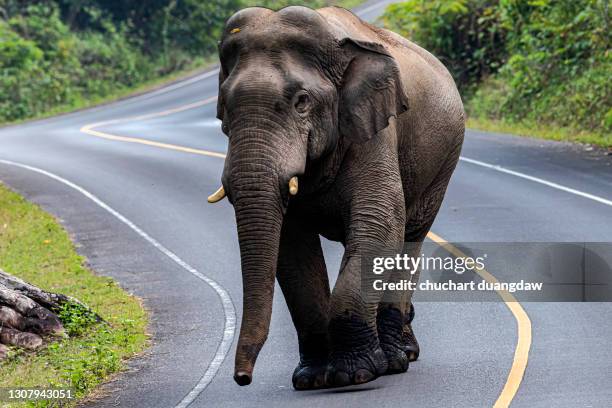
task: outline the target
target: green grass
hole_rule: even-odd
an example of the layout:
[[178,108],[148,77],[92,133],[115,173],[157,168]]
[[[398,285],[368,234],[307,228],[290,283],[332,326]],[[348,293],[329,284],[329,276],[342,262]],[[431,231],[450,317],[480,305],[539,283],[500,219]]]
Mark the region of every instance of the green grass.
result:
[[612,149],[612,134],[604,134],[585,131],[578,131],[573,129],[538,123],[532,123],[527,121],[519,123],[489,119],[482,117],[469,117],[467,123],[467,127],[480,130],[503,133],[509,133],[517,135],[551,140],[590,144],[605,148]]
[[[84,259],[78,255],[67,233],[53,217],[0,184],[0,268],[47,290],[74,296],[87,304],[108,323],[98,323],[86,312],[78,308],[68,307],[61,311],[60,316],[70,337],[52,342],[36,353],[12,350],[8,359],[0,363],[0,387],[73,387],[78,397],[84,396],[111,374],[124,368],[124,360],[143,351],[149,341],[146,332],[147,314],[138,299],[122,290],[111,278],[95,275],[84,266]],[[53,406],[43,401],[30,406]]]

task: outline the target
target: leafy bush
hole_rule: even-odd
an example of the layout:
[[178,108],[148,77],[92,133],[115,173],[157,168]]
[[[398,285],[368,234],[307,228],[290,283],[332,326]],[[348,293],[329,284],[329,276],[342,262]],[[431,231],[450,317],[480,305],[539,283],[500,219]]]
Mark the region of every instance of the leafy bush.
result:
[[507,22],[515,22],[516,30],[509,32],[507,48],[511,56],[500,72],[499,78],[509,85],[504,99],[503,108],[513,120],[541,120],[563,126],[574,126],[590,130],[612,131],[612,127],[606,120],[612,106],[612,83],[609,76],[612,71],[612,55],[610,55],[611,35],[605,1],[579,0],[570,2],[544,1],[521,2],[508,0],[501,2]]
[[42,53],[34,72],[27,73],[21,72],[17,73],[21,78],[13,84],[18,87],[14,90],[19,94],[20,110],[22,114],[29,115],[33,112],[47,109],[57,103],[71,103],[73,98],[73,92],[70,86],[65,86],[78,74],[79,68],[78,57],[71,51],[75,43],[75,37],[71,35],[66,26],[60,21],[58,12],[54,8],[42,5],[28,7],[27,15],[17,16],[7,21],[9,26],[21,39],[32,42]]
[[66,332],[70,336],[80,336],[92,325],[99,322],[98,316],[93,312],[82,305],[77,303],[66,303],[59,312],[58,316]]
[[3,91],[0,95],[0,122],[30,117],[56,108],[62,105],[75,105],[83,98],[108,95],[119,88],[133,86],[153,75],[152,62],[144,57],[138,48],[125,41],[125,32],[120,31],[111,24],[105,24],[106,32],[72,32],[61,20],[58,7],[52,4],[37,4],[28,6],[20,13],[5,21],[0,20],[0,86]]
[[438,56],[447,66],[456,79],[466,98],[468,111],[471,116],[514,122],[540,123],[595,132],[602,134],[612,132],[612,82],[609,78],[612,71],[611,34],[607,0],[585,0],[565,1],[543,0],[439,0],[428,1],[413,0],[390,6],[384,18],[388,26],[398,31]]
[[2,92],[0,96],[0,120],[22,117],[29,115],[28,102],[36,98],[36,92],[30,84],[31,78],[39,78],[42,73],[40,65],[43,59],[43,53],[34,42],[23,38],[11,30],[5,22],[0,21],[0,69],[2,73],[0,77],[0,88]]
[[135,47],[124,40],[125,33],[112,28],[105,33],[89,32],[79,34],[79,39],[75,45],[74,51],[80,61],[81,71],[77,87],[90,94],[97,95],[104,95],[110,93],[118,87],[131,87],[155,75],[152,63]]
[[507,31],[501,23],[501,12],[496,0],[412,0],[407,2],[390,5],[383,18],[386,25],[390,28],[417,43],[438,57],[449,69],[460,87],[465,88],[477,82],[498,69],[505,58],[504,44]]

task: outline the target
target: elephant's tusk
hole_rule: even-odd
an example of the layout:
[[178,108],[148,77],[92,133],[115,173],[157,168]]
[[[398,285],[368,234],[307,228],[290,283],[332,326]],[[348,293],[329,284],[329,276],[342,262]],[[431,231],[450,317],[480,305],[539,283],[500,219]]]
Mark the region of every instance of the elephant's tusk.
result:
[[208,197],[208,202],[211,203],[215,203],[223,199],[226,196],[223,185],[217,191]]
[[289,182],[289,191],[291,195],[296,195],[298,192],[298,180],[297,176],[295,176],[291,178]]

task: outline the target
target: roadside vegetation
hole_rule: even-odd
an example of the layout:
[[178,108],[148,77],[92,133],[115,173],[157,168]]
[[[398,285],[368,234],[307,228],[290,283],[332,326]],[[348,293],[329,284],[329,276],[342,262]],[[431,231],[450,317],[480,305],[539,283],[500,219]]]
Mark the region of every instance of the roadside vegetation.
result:
[[313,7],[335,4],[351,7],[359,4],[361,0],[313,0],[298,2],[286,0],[266,0],[255,2],[244,0],[160,0],[144,3],[135,0],[123,1],[83,0],[0,0],[0,111],[0,124],[45,116],[88,106],[144,89],[203,67],[215,59],[216,45],[226,18],[240,8],[255,4],[276,8],[291,4],[301,4]]
[[551,139],[576,141],[612,147],[612,60],[609,0],[585,0],[565,1],[543,0],[412,0],[389,6],[383,19],[387,26],[426,48],[443,61],[455,78],[462,92],[469,118],[468,125],[482,129],[532,135]]
[[[48,291],[70,295],[79,299],[88,305],[107,322],[97,323],[95,316],[77,307],[65,307],[58,315],[69,337],[59,339],[34,352],[11,349],[7,358],[0,363],[0,387],[55,387],[72,388],[78,397],[82,397],[109,375],[122,369],[125,359],[142,352],[147,344],[146,326],[147,315],[138,299],[125,292],[111,278],[94,275],[85,265],[83,258],[77,254],[68,234],[54,218],[0,184],[0,268]],[[43,400],[33,406],[47,406]]]

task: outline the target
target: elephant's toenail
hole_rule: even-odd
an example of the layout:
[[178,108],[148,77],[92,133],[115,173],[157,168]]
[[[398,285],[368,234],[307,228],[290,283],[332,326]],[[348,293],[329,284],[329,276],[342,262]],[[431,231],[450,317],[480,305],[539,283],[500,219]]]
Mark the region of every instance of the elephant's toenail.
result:
[[359,369],[355,374],[355,384],[360,384],[365,383],[371,381],[374,377],[374,376],[370,371],[363,369]]
[[334,379],[334,385],[339,386],[345,386],[350,384],[350,379],[349,375],[345,372],[340,371],[335,374]]
[[394,356],[389,360],[388,373],[392,374],[395,373],[405,372],[408,368],[409,364],[409,358],[402,352]]
[[313,388],[319,388],[325,385],[325,379],[324,375],[317,375],[313,383]]
[[295,386],[296,389],[305,389],[309,388],[310,383],[309,379],[305,376],[302,376],[297,379]]

